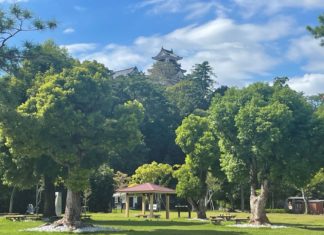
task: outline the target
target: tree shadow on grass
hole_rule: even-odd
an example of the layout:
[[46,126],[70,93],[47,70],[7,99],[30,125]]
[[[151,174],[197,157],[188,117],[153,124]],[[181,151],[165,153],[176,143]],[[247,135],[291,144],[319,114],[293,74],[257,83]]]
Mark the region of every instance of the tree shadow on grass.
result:
[[242,232],[225,231],[209,230],[184,230],[178,229],[180,230],[172,229],[155,229],[151,231],[135,230],[128,230],[117,232],[110,232],[104,233],[100,232],[100,234],[108,234],[112,235],[115,233],[126,235],[176,235],[194,235],[192,234],[198,235],[196,234],[201,235],[201,234],[206,235],[248,235],[248,233]]
[[275,225],[286,226],[292,228],[296,228],[308,230],[320,231],[324,231],[324,226],[322,225],[316,225],[304,224],[300,224],[284,223],[275,223]]
[[151,226],[195,226],[208,224],[208,222],[191,222],[173,221],[169,221],[143,220],[90,220],[89,222],[96,225],[116,226],[136,226],[140,227]]

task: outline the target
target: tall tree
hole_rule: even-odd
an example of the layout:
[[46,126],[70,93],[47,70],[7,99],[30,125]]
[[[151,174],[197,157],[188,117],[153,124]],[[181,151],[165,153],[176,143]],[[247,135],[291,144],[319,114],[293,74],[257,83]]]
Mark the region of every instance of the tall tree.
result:
[[273,87],[262,83],[257,83],[240,90],[233,88],[229,89],[223,97],[216,96],[210,109],[211,122],[214,123],[214,129],[220,140],[221,158],[223,171],[230,177],[238,165],[248,173],[251,192],[250,195],[251,223],[258,224],[269,223],[265,210],[266,203],[269,196],[269,186],[272,181],[284,180],[291,183],[304,185],[314,169],[315,159],[319,156],[317,150],[313,145],[314,135],[314,119],[313,110],[302,95],[292,90],[286,85],[276,81]]
[[[47,155],[67,169],[68,173],[65,183],[68,189],[64,219],[60,222],[69,226],[76,227],[81,226],[80,217],[81,209],[80,192],[86,188],[91,170],[97,167],[111,155],[123,149],[131,149],[141,142],[142,136],[139,129],[143,114],[143,107],[139,102],[135,101],[117,103],[111,92],[110,72],[101,64],[86,61],[60,73],[50,72],[37,76],[35,83],[28,89],[31,93],[26,102],[20,103],[13,114],[17,123],[7,122],[3,123],[3,131],[7,139],[7,143],[16,153],[36,157]],[[24,134],[21,133],[21,127],[25,130]]]
[[183,120],[182,124],[176,131],[177,136],[176,141],[186,155],[185,164],[180,167],[175,173],[175,177],[179,180],[176,189],[178,195],[187,199],[192,206],[197,212],[197,217],[204,219],[206,218],[206,198],[208,193],[207,180],[208,172],[210,171],[216,174],[219,164],[219,150],[217,144],[217,137],[212,133],[210,124],[207,117],[199,116],[192,114]]
[[207,61],[203,62],[203,63],[195,65],[192,72],[185,77],[185,79],[172,86],[166,88],[166,92],[170,103],[174,104],[178,109],[180,114],[182,117],[187,116],[192,113],[196,109],[202,109],[206,110],[209,106],[211,99],[213,91],[213,87],[214,81],[211,79],[214,75],[211,67]]
[[[10,117],[9,113],[14,113],[16,108],[19,104],[27,101],[31,94],[29,88],[36,82],[36,77],[50,70],[53,72],[60,72],[65,68],[71,68],[75,61],[67,54],[66,50],[60,48],[51,41],[47,41],[40,45],[36,45],[28,51],[32,56],[21,61],[21,66],[15,70],[15,76],[5,76],[0,79],[1,88],[0,89],[2,94],[1,97],[6,108],[11,111],[2,117],[11,123],[14,119],[14,115]],[[11,153],[10,157],[12,164],[17,168],[8,167],[6,171],[12,170],[17,171],[15,175],[19,179],[22,174],[26,174],[26,179],[35,180],[30,184],[22,184],[23,188],[30,187],[37,184],[41,178],[44,185],[44,208],[43,215],[46,217],[55,216],[54,200],[55,202],[54,181],[61,168],[49,157],[44,155],[36,160],[25,155],[15,156]],[[29,166],[27,167],[19,167],[22,163]],[[21,188],[19,184],[15,184],[18,189]],[[13,178],[10,179],[15,182]],[[27,171],[24,173],[21,171]]]

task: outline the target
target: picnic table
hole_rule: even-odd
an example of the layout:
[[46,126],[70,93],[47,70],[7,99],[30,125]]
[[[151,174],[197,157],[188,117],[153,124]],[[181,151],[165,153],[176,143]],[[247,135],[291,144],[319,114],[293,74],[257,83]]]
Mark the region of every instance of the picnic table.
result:
[[217,219],[222,219],[226,221],[230,221],[234,219],[236,216],[237,215],[225,214],[219,214],[221,215],[214,216],[210,216],[211,221],[212,220]]
[[40,220],[41,218],[41,216],[37,215],[25,215],[17,214],[15,215],[7,215],[4,217],[8,220],[15,221],[32,220]]

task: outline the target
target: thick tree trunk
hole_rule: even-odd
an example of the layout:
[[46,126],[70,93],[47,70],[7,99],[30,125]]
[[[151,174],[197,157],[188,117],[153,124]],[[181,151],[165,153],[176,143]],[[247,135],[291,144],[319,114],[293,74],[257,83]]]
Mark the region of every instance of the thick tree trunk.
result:
[[11,194],[9,205],[9,213],[13,213],[13,210],[14,198],[16,190],[16,189],[17,188],[13,187]]
[[269,219],[267,218],[265,209],[269,191],[268,186],[268,180],[263,180],[262,184],[261,185],[261,190],[260,195],[256,195],[256,191],[255,184],[252,184],[251,187],[250,204],[251,212],[250,223],[253,224],[257,225],[270,224]]
[[81,222],[81,193],[79,192],[75,192],[70,189],[68,189],[67,193],[66,202],[65,213],[63,219],[60,220],[54,223],[56,224],[54,225],[59,226],[64,225],[70,227],[72,230],[76,228],[82,227],[83,225]]
[[48,218],[56,215],[55,210],[55,186],[53,180],[50,178],[45,176],[44,179],[44,205],[43,216]]
[[201,219],[205,219],[207,218],[206,213],[207,207],[206,209],[205,202],[204,198],[201,198],[198,203],[197,212],[197,218]]
[[192,207],[196,212],[197,214],[197,218],[201,219],[205,219],[207,218],[206,213],[207,207],[206,209],[205,202],[204,198],[201,198],[198,203],[194,201],[190,198],[188,200]]

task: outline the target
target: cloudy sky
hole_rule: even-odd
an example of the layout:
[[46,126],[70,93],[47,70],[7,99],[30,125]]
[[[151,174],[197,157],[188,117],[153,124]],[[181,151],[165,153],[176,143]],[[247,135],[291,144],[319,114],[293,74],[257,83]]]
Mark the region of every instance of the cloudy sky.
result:
[[217,76],[216,80],[220,85],[243,86],[256,81],[269,81],[278,76],[288,76],[292,87],[309,95],[324,92],[324,47],[319,47],[319,41],[313,39],[305,29],[306,25],[317,25],[317,16],[324,12],[324,0],[144,0],[15,0],[0,0],[0,4],[5,7],[11,2],[17,2],[33,11],[36,15],[46,19],[56,19],[59,24],[58,28],[52,32],[32,33],[22,35],[16,39],[15,43],[28,38],[36,42],[41,42],[49,38],[53,39],[58,44],[66,47],[71,54],[83,60],[88,59],[94,59],[105,64],[110,69],[117,70],[135,66],[145,72],[153,63],[151,57],[157,54],[162,46],[167,49],[172,49],[179,55],[184,57],[181,63],[183,68],[190,71],[193,65],[208,60],[212,66]]

